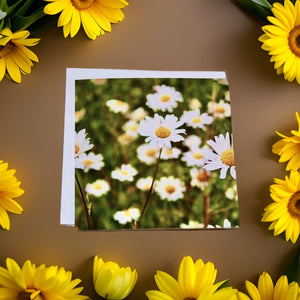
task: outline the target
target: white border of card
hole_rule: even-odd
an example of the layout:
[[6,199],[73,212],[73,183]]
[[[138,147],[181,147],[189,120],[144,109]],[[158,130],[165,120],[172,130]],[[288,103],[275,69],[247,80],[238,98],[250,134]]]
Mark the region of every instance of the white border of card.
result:
[[226,74],[222,71],[213,72],[207,71],[166,71],[144,70],[109,69],[96,69],[74,68],[67,68],[66,73],[65,113],[64,134],[63,159],[62,176],[61,201],[60,224],[63,225],[75,226],[75,192],[74,188],[75,184],[74,148],[75,126],[75,81],[82,79],[95,79],[104,78],[108,79],[113,78],[177,78],[222,79],[226,79]]

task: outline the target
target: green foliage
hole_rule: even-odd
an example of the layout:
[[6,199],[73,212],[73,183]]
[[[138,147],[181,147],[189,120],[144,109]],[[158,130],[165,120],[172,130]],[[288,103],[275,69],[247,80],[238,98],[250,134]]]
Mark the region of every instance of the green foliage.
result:
[[[140,107],[144,108],[152,118],[155,112],[146,105],[146,95],[154,93],[153,86],[158,85],[165,85],[173,87],[182,94],[184,100],[171,112],[179,118],[185,110],[190,110],[189,101],[194,98],[198,99],[201,103],[201,113],[206,112],[210,101],[218,102],[226,97],[229,85],[212,79],[151,78],[132,78],[130,79],[108,79],[101,83],[91,80],[76,80],[76,99],[75,103],[76,111],[84,109],[84,115],[76,124],[76,132],[85,128],[90,141],[94,146],[90,151],[103,154],[105,166],[99,171],[91,169],[87,172],[77,169],[83,187],[99,179],[104,179],[110,184],[110,190],[106,195],[98,197],[89,195],[89,200],[91,204],[91,217],[93,229],[128,229],[134,227],[134,222],[123,225],[118,223],[113,217],[114,213],[134,207],[141,211],[147,196],[147,191],[139,190],[136,186],[136,181],[140,178],[149,176],[153,178],[156,163],[148,165],[137,158],[137,147],[145,143],[145,137],[139,136],[129,144],[123,144],[119,142],[119,137],[125,132],[122,128],[125,122],[129,120],[129,113]],[[233,227],[239,225],[237,194],[231,199],[224,194],[230,188],[236,189],[236,182],[231,178],[230,174],[223,180],[219,178],[219,170],[213,171],[207,187],[203,191],[198,187],[191,186],[191,180],[190,169],[180,157],[178,159],[160,160],[157,176],[157,181],[163,176],[173,176],[180,179],[184,184],[186,189],[184,198],[176,201],[162,200],[154,190],[141,223],[141,228],[179,228],[182,223],[188,224],[191,219],[200,223],[223,226],[224,219],[228,218]],[[207,126],[206,130],[184,126],[188,136],[192,134],[198,135],[202,140],[203,145],[210,139],[222,133],[231,132],[231,118],[227,117],[222,119],[215,118],[213,123]],[[111,172],[122,165],[129,163],[139,171],[132,182],[126,181],[122,182],[111,178]],[[87,225],[81,197],[76,187],[76,224],[79,229],[87,229]],[[105,102],[111,99],[119,99],[129,104],[129,112],[125,114],[111,112]],[[180,142],[171,145],[180,148],[182,152],[188,151],[187,146]],[[165,116],[167,112],[157,111],[160,115]]]
[[[277,2],[283,4],[285,0],[234,0],[232,1],[236,3],[241,7],[251,16],[255,19],[262,24],[264,24],[268,23],[267,17],[273,15],[271,9],[274,3]],[[291,0],[292,4],[296,2],[296,0]]]

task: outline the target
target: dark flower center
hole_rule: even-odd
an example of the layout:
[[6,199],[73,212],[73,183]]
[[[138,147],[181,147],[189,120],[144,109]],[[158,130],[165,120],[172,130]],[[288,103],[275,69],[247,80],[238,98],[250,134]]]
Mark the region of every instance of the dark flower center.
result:
[[71,0],[72,4],[74,5],[76,9],[81,10],[87,9],[94,5],[95,0]]
[[294,193],[290,199],[289,198],[288,206],[288,210],[291,216],[295,217],[296,218],[300,219],[300,191],[299,191],[295,193]]
[[290,33],[289,32],[288,42],[290,49],[296,56],[300,57],[300,25],[292,29]]
[[8,55],[15,49],[16,45],[10,41],[4,46],[0,46],[0,59]]

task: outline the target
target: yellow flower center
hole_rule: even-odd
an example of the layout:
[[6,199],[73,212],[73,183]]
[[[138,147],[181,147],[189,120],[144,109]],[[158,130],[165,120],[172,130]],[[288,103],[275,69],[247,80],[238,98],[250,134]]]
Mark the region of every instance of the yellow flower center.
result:
[[132,135],[125,133],[121,135],[120,138],[122,140],[126,142],[130,142],[133,141],[134,137]]
[[288,206],[288,210],[291,216],[295,217],[299,219],[300,219],[300,191],[299,191],[295,193],[294,193],[290,199],[289,200]]
[[79,149],[78,145],[75,145],[75,154],[76,156],[79,152],[80,148]]
[[126,170],[121,170],[120,173],[125,176],[129,174],[130,173]]
[[95,183],[93,186],[95,189],[100,190],[102,189],[102,185],[99,183]]
[[163,94],[160,98],[159,100],[161,100],[159,101],[164,103],[167,102],[171,100],[171,96],[168,94]]
[[205,157],[201,154],[203,153],[197,152],[193,154],[193,158],[197,159],[198,160],[202,159]]
[[175,186],[173,185],[167,185],[165,188],[166,192],[169,194],[171,194],[175,192],[176,190]]
[[10,41],[4,46],[0,46],[0,59],[8,55],[12,52],[13,52],[16,47],[16,45]]
[[288,39],[288,43],[291,50],[296,56],[300,57],[300,25],[298,25],[290,31]]
[[221,113],[221,114],[225,113],[226,110],[225,109],[223,106],[216,106],[215,111],[217,113]]
[[148,151],[147,149],[145,153],[146,155],[146,156],[150,157],[154,157],[156,155],[157,151],[154,149],[148,149]]
[[166,149],[165,153],[167,156],[171,156],[173,154],[173,150],[171,149]]
[[196,117],[192,119],[192,123],[196,124],[197,123],[202,123],[202,119],[200,117]]
[[235,165],[234,154],[233,149],[229,149],[225,151],[221,154],[221,160],[224,164],[229,166],[233,166]]
[[209,177],[206,171],[204,170],[205,171],[200,171],[197,175],[197,177],[196,177],[199,182],[207,182],[209,179]]
[[129,130],[133,131],[137,131],[139,129],[139,125],[137,124],[133,124],[135,125],[131,125],[129,128]]
[[166,138],[170,136],[171,134],[171,132],[169,128],[162,126],[158,128],[155,131],[156,136],[160,138]]
[[87,167],[91,166],[92,164],[93,166],[94,161],[89,159],[87,159],[83,161],[83,165]]
[[72,3],[75,8],[79,10],[82,10],[90,8],[94,4],[95,0],[71,0]]
[[186,297],[182,300],[196,300],[196,298],[188,297]]

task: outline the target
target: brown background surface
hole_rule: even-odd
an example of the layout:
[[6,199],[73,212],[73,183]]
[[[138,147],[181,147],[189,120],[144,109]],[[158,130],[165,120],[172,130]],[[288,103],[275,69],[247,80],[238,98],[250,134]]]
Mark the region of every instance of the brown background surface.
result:
[[[282,273],[296,251],[296,246],[280,237],[273,237],[272,232],[267,230],[268,224],[259,222],[264,207],[271,202],[268,189],[273,177],[284,178],[284,165],[277,163],[277,157],[271,153],[271,145],[278,139],[274,131],[278,130],[286,134],[297,127],[295,111],[299,110],[300,87],[295,83],[288,83],[283,78],[276,75],[267,53],[260,49],[260,44],[257,39],[261,33],[259,25],[241,11],[229,0],[140,0],[130,1],[130,6],[124,9],[125,19],[113,27],[112,33],[103,36],[94,41],[89,40],[82,32],[73,39],[63,39],[62,29],[51,29],[40,34],[41,42],[33,49],[41,61],[34,66],[31,74],[24,77],[21,84],[15,84],[5,79],[0,84],[0,98],[1,158],[9,163],[9,168],[18,169],[16,174],[26,192],[19,201],[25,210],[21,216],[11,215],[11,231],[0,231],[1,240],[0,263],[4,265],[6,257],[13,257],[20,265],[28,258],[37,264],[58,265],[72,271],[74,277],[82,278],[85,292],[96,299],[92,285],[92,258],[96,254],[107,260],[113,260],[124,266],[128,265],[138,270],[139,277],[136,287],[128,299],[146,299],[144,291],[156,288],[153,276],[157,270],[163,270],[175,276],[182,257],[186,255],[212,261],[218,269],[218,280],[230,278],[233,286],[243,289],[245,279],[256,281],[258,275],[266,269],[274,278]],[[233,129],[240,209],[240,230],[204,231],[77,232],[74,228],[59,225],[63,138],[66,67],[142,69],[147,70],[181,70],[226,71],[230,86]]]

